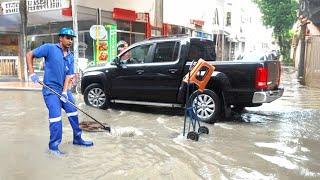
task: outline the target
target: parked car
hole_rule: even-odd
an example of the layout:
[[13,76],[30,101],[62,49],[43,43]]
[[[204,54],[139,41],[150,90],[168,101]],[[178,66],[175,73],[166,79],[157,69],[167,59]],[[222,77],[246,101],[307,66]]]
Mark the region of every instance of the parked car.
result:
[[[274,101],[282,96],[283,90],[280,86],[280,65],[279,61],[242,62],[240,61],[216,61],[215,47],[213,41],[183,36],[184,37],[168,37],[151,39],[136,43],[130,46],[116,57],[114,61],[102,67],[98,67],[88,68],[84,73],[81,83],[81,91],[84,96],[84,100],[87,105],[93,106],[99,108],[107,108],[111,100],[120,100],[174,104],[178,104],[183,107],[186,102],[185,99],[186,92],[182,85],[182,79],[187,72],[192,61],[201,58],[214,65],[216,69],[206,87],[206,88],[212,91],[206,91],[198,95],[204,106],[195,113],[200,120],[211,123],[216,121],[232,109],[241,110],[245,107],[252,107],[257,106]],[[195,102],[197,96],[191,96],[190,102]],[[195,91],[196,87],[190,90]]]

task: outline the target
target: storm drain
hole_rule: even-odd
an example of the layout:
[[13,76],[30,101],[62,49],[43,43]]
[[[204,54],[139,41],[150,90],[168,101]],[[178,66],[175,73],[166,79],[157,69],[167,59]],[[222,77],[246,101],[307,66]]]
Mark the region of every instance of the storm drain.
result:
[[[105,130],[104,130],[102,126],[98,123],[93,121],[84,121],[79,123],[80,127],[83,131],[92,132],[98,132],[107,131]],[[105,126],[108,126],[108,124],[106,123],[101,123]]]
[[[113,136],[129,137],[133,137],[137,135],[139,136],[143,135],[143,132],[142,132],[136,128],[132,127],[112,127],[111,130],[110,134]],[[92,132],[106,132],[106,131],[99,123],[91,121],[84,121],[78,124],[83,131]],[[105,123],[101,123],[105,126],[107,126],[109,125]]]

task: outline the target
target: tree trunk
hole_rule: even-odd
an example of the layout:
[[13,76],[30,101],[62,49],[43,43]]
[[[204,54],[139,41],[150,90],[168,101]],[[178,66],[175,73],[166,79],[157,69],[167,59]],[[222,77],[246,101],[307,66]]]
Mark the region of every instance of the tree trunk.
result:
[[20,26],[20,32],[19,45],[19,64],[18,75],[20,80],[22,81],[26,81],[28,76],[27,77],[26,66],[26,55],[27,41],[26,36],[27,38],[27,24],[28,20],[27,15],[27,4],[26,0],[20,0],[19,8],[20,12],[21,23]]

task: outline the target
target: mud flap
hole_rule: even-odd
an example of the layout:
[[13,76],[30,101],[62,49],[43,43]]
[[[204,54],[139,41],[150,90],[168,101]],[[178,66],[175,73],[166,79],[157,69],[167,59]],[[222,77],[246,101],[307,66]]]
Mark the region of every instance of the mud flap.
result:
[[231,107],[227,105],[227,103],[225,99],[224,93],[222,92],[221,91],[223,102],[224,114],[225,118],[230,118],[231,116],[232,110],[231,112]]

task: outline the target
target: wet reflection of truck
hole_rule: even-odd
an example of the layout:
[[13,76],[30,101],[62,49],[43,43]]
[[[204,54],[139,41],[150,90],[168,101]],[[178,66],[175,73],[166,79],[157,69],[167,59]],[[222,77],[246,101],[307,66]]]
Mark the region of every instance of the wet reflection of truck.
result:
[[[100,108],[107,108],[111,99],[141,102],[152,102],[185,105],[184,89],[181,85],[183,76],[187,73],[189,67],[192,61],[201,58],[213,64],[216,68],[206,88],[212,90],[214,93],[202,94],[198,96],[201,107],[195,112],[200,119],[205,122],[214,122],[225,115],[231,109],[239,111],[246,107],[250,107],[259,106],[263,103],[269,103],[281,97],[283,93],[283,89],[279,87],[280,79],[280,61],[243,62],[245,61],[215,61],[215,54],[213,41],[196,38],[186,37],[164,37],[146,40],[132,45],[122,52],[118,56],[114,61],[102,67],[98,67],[88,68],[85,72],[81,84],[81,91],[84,96],[85,103],[92,106]],[[196,97],[192,97],[192,101],[196,101]]]

